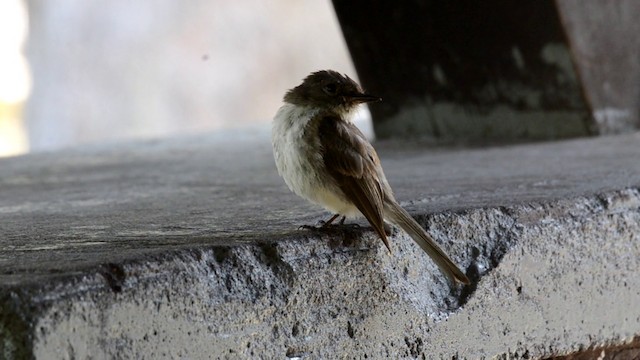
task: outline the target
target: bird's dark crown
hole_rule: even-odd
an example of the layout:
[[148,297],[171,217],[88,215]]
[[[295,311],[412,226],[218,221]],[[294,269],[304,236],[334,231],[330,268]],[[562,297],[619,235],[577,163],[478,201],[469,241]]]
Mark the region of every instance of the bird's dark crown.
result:
[[324,70],[311,73],[305,78],[301,84],[287,92],[284,97],[285,102],[297,105],[308,106],[314,106],[324,108],[341,108],[344,110],[349,110],[361,103],[367,102],[380,101],[379,97],[373,96],[366,94],[358,84],[349,77],[332,70]]

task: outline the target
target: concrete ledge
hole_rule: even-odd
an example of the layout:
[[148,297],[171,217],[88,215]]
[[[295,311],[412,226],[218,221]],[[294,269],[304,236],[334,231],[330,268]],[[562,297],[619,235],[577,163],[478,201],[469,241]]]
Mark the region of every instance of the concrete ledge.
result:
[[640,135],[632,135],[478,150],[426,150],[417,146],[379,144],[382,161],[399,199],[427,227],[475,281],[472,286],[451,291],[428,258],[403,234],[393,235],[391,256],[368,228],[342,234],[315,234],[296,228],[323,218],[325,214],[291,195],[276,174],[265,132],[259,132],[81,149],[0,160],[0,212],[3,224],[0,230],[0,351],[4,358],[194,358],[478,358],[531,359],[567,354],[596,346],[625,344],[640,334],[640,277]]

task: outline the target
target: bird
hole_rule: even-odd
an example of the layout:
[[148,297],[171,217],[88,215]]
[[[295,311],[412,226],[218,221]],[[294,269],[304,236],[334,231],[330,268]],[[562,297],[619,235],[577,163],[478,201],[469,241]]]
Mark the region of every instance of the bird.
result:
[[424,229],[399,205],[387,180],[375,149],[364,135],[352,122],[353,116],[360,104],[382,101],[380,97],[367,94],[351,77],[332,70],[320,70],[310,74],[297,86],[287,91],[283,99],[284,104],[279,108],[273,120],[271,136],[274,158],[278,172],[292,192],[305,199],[326,209],[334,215],[325,225],[329,224],[339,216],[343,216],[342,220],[363,217],[367,220],[389,251],[392,251],[385,231],[385,221],[401,228],[429,255],[448,279],[453,283],[470,284],[468,278]]

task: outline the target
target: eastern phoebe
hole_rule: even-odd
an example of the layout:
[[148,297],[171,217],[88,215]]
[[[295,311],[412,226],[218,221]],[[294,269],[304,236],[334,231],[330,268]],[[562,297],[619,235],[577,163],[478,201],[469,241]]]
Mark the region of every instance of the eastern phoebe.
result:
[[381,98],[364,93],[360,86],[350,78],[331,70],[313,72],[303,80],[302,84],[288,91],[284,97],[284,104],[278,111],[274,119],[272,131],[272,142],[275,160],[279,173],[293,192],[335,214],[328,223],[340,215],[351,218],[364,216],[390,251],[384,227],[385,220],[398,226],[408,233],[413,239],[434,261],[451,281],[469,284],[469,280],[427,233],[396,201],[382,169],[377,153],[359,129],[351,122],[353,113],[361,103],[381,101]]

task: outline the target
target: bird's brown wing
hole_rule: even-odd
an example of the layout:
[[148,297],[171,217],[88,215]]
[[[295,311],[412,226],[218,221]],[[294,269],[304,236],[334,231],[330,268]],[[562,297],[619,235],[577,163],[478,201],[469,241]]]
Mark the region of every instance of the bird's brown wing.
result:
[[378,170],[380,166],[379,159],[374,149],[364,136],[355,125],[345,121],[334,115],[325,115],[320,118],[318,134],[322,148],[323,161],[330,174],[335,180],[345,195],[359,210],[363,214],[390,251],[390,247],[384,229],[383,216],[384,204],[383,206],[384,190],[379,179]]

